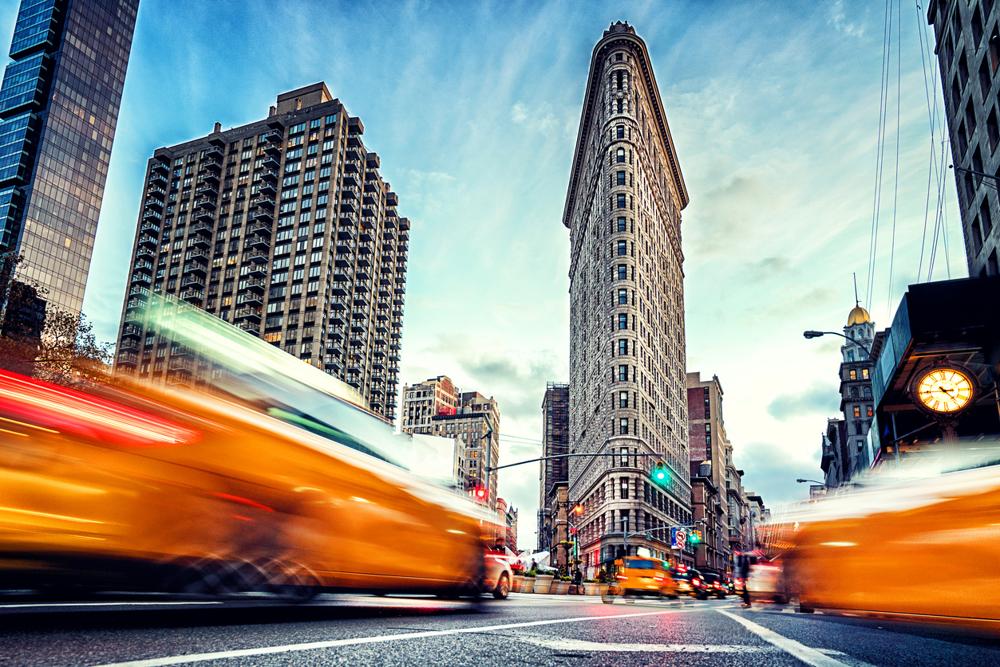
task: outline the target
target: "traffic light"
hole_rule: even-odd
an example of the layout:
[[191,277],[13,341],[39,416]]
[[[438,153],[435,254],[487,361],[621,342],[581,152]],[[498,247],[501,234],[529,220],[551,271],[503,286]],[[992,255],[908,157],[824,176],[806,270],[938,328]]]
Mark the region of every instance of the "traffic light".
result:
[[697,544],[702,542],[702,530],[692,530],[689,534],[688,541],[693,544]]
[[573,513],[577,515],[581,515],[584,511],[584,508],[582,504],[578,504],[573,507]]
[[474,499],[478,502],[486,502],[488,496],[488,492],[486,488],[482,486],[477,486],[474,488],[473,495]]
[[650,476],[653,482],[659,485],[667,485],[670,480],[670,472],[664,461],[661,460],[656,462],[651,471]]

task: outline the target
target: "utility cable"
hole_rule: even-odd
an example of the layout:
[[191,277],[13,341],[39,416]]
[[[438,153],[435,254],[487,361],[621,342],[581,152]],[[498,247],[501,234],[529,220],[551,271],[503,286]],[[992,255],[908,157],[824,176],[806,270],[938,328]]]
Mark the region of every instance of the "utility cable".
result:
[[888,82],[889,77],[888,68],[891,51],[891,41],[892,17],[891,12],[892,0],[886,0],[885,7],[883,38],[882,69],[880,81],[880,96],[879,119],[876,138],[876,170],[875,185],[873,197],[873,209],[869,253],[869,262],[866,280],[866,306],[870,311],[874,290],[875,268],[875,259],[877,255],[878,228],[881,203],[881,190],[885,143],[884,143],[887,108]]
[[901,96],[901,44],[902,40],[901,27],[901,0],[897,5],[897,61],[896,120],[895,157],[893,199],[893,207],[891,231],[887,304],[887,311],[891,312],[893,287],[892,283],[893,273],[898,193],[899,171],[899,156],[901,135],[900,118]]

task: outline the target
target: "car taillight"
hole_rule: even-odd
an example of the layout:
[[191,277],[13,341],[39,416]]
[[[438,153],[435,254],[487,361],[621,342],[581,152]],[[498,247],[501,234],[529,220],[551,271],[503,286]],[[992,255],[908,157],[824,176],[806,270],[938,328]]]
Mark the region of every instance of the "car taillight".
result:
[[695,585],[700,585],[700,583],[701,583],[699,579],[696,578],[692,580]]
[[615,577],[619,580],[623,581],[627,580],[627,576],[625,575],[618,575]]

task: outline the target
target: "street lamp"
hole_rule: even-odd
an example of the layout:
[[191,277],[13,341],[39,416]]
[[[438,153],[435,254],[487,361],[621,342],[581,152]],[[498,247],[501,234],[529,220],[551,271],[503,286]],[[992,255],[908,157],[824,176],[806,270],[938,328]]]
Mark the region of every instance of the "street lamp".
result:
[[953,168],[957,172],[963,172],[984,178],[993,179],[995,188],[1000,180],[1000,176],[990,174],[976,170],[960,167],[953,165],[949,165],[949,168]]
[[865,351],[869,362],[874,362],[875,361],[870,348],[861,342],[851,338],[841,333],[830,331],[824,331],[808,330],[803,332],[803,336],[807,339],[817,338],[826,335],[833,335],[838,336],[856,345]]
[[826,486],[828,485],[824,482],[811,479],[797,478],[796,481],[798,483],[811,483]]

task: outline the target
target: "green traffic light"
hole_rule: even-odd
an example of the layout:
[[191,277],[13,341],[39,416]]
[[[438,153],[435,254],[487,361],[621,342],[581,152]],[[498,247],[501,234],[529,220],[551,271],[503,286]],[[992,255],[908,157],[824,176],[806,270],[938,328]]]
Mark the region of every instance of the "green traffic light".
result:
[[661,470],[660,470],[655,473],[655,477],[656,479],[661,481],[666,479],[666,475],[665,471]]

